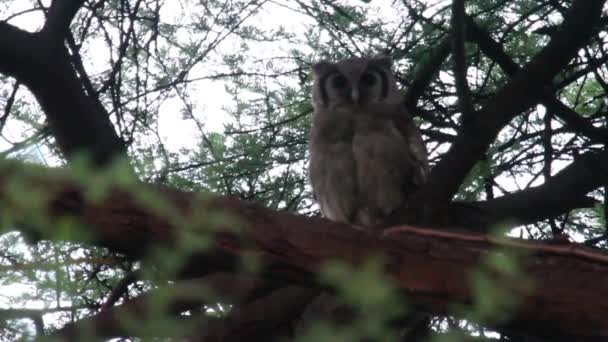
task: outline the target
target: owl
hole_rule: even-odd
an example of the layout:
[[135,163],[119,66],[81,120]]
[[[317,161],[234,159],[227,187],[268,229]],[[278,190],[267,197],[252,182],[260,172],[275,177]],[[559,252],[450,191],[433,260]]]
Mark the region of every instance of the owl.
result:
[[373,57],[369,58],[350,58],[336,63],[321,61],[313,66],[314,83],[312,92],[313,122],[310,134],[310,152],[309,179],[322,214],[332,221],[344,222],[370,228],[382,227],[384,219],[400,207],[415,190],[424,182],[428,172],[427,152],[419,131],[405,107],[402,96],[398,90],[395,77],[391,70],[393,60],[389,57]]

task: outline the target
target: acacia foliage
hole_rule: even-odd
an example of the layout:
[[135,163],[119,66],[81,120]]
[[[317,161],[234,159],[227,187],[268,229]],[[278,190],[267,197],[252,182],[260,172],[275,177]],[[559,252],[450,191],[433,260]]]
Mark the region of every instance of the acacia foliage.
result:
[[[395,70],[409,109],[416,115],[430,152],[431,166],[439,165],[458,138],[487,130],[488,125],[465,125],[475,110],[489,118],[496,113],[484,111],[529,61],[568,28],[561,24],[574,5],[568,1],[466,1],[466,16],[452,15],[452,1],[393,1],[391,5],[361,1],[188,1],[133,0],[127,1],[74,1],[77,10],[68,31],[61,37],[69,62],[89,99],[109,118],[139,176],[146,181],[187,190],[208,191],[254,201],[274,209],[317,215],[306,181],[306,148],[310,114],[310,65],[321,59],[338,59],[354,55],[384,53],[395,58]],[[466,177],[453,177],[457,190],[441,196],[475,202],[506,198],[542,184],[550,184],[550,179],[581,156],[600,155],[589,166],[605,165],[605,144],[608,138],[606,20],[605,12],[591,31],[578,38],[581,47],[548,81],[536,86],[530,99],[508,98],[509,102],[530,102],[504,114],[500,129],[466,171]],[[110,251],[43,241],[26,248],[17,235],[3,235],[2,261],[14,273],[1,280],[6,284],[34,282],[43,292],[19,297],[20,304],[31,297],[46,302],[53,297],[71,302],[68,308],[57,305],[60,321],[97,310],[125,276],[139,268],[130,260],[116,259]],[[65,163],[72,155],[36,91],[27,73],[11,71],[10,60],[0,59],[4,113],[0,118],[1,133],[6,139],[3,155],[59,165]],[[589,177],[578,175],[560,196],[573,200],[544,215],[530,219],[528,211],[499,202],[498,208],[512,211],[510,218],[526,224],[513,233],[542,240],[565,232],[592,246],[604,248],[606,235],[605,177],[594,177],[606,169],[596,167]],[[34,32],[45,27],[45,17],[54,18],[48,2],[12,0],[2,3],[2,29],[11,24]],[[40,273],[24,272],[22,264],[48,269],[43,261],[52,260],[66,268]],[[538,211],[555,199],[555,191],[535,199]],[[150,283],[134,283],[132,295],[149,289]],[[454,39],[453,26],[464,26],[461,39]],[[463,64],[452,51],[460,43]],[[36,280],[43,274],[51,279],[41,283]],[[36,317],[47,312],[29,313],[25,317]],[[2,49],[15,49],[7,40]],[[73,287],[57,286],[71,282]]]

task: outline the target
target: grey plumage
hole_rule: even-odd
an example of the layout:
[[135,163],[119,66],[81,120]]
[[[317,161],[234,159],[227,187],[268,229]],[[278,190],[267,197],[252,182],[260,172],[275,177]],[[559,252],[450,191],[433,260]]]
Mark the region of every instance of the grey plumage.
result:
[[403,104],[403,99],[398,90],[391,68],[392,60],[387,57],[353,58],[334,63],[321,62],[314,65],[313,106],[314,110],[310,141],[310,154],[309,177],[317,201],[324,216],[331,220],[351,223],[367,227],[380,227],[384,219],[405,202],[408,196],[418,188],[425,179],[428,171],[427,153],[419,131]]

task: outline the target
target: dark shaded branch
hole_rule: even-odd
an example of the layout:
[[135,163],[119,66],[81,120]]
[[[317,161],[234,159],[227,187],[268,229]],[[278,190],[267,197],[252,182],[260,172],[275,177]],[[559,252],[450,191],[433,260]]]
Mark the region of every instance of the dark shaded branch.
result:
[[449,37],[444,39],[433,49],[429,53],[416,68],[413,76],[413,80],[406,92],[404,101],[406,106],[411,113],[416,113],[416,103],[422,95],[424,91],[440,69],[442,65],[448,57],[451,50],[451,40]]
[[[608,129],[596,127],[573,110],[565,105],[554,96],[547,91],[541,99],[541,103],[550,111],[554,113],[557,117],[564,121],[568,127],[594,141],[601,142],[608,142]],[[519,65],[505,52],[502,45],[495,41],[480,27],[469,17],[467,17],[467,32],[469,39],[475,42],[487,57],[496,62],[507,75],[514,76],[520,69]]]
[[591,152],[576,158],[575,161],[539,186],[503,196],[483,202],[453,202],[445,206],[441,205],[420,207],[415,203],[408,203],[408,206],[401,208],[389,218],[388,225],[409,224],[446,229],[458,228],[473,232],[489,233],[497,224],[507,223],[511,225],[528,224],[555,217],[575,209],[594,207],[598,202],[592,198],[586,196],[589,192],[602,186],[608,179],[608,154]]
[[41,32],[44,35],[49,39],[59,44],[61,44],[68,34],[70,24],[77,12],[84,3],[84,0],[53,0],[48,12],[46,20]]
[[588,192],[597,188],[604,184],[608,178],[608,151],[599,153],[590,153],[579,157],[567,167],[554,176],[546,180],[543,185],[500,197],[496,199],[477,204],[498,223],[505,221],[521,224],[527,224],[550,218],[577,208],[593,207],[598,201],[586,196]]
[[25,85],[35,96],[46,115],[51,131],[63,153],[69,158],[81,152],[87,152],[93,161],[99,165],[106,164],[118,156],[126,157],[125,146],[116,133],[106,111],[97,99],[89,96],[84,92],[82,84],[69,61],[67,49],[62,45],[56,45],[40,34],[32,34],[5,23],[0,23],[0,72],[13,77]]
[[[318,294],[318,290],[290,286],[275,291],[240,308],[235,308],[225,317],[217,317],[210,315],[195,316],[190,322],[195,326],[192,333],[183,335],[184,341],[213,342],[217,341],[274,340],[282,335],[288,335],[290,331],[285,331],[307,303]],[[66,341],[81,341],[87,337],[97,337],[112,338],[133,336],[134,332],[127,329],[123,322],[125,316],[145,322],[147,315],[150,311],[148,302],[154,303],[153,296],[168,295],[157,291],[153,291],[142,296],[92,316],[67,325],[51,334],[51,338],[60,338]],[[177,292],[163,312],[166,315],[176,316],[185,311],[190,310],[197,311],[206,303],[194,296],[183,293],[179,297]],[[241,280],[237,276],[233,276],[231,280],[237,283]],[[201,290],[207,283],[201,282]],[[169,338],[172,332],[166,332]],[[162,330],[157,337],[162,337]],[[93,332],[92,336],[86,334]]]
[[481,158],[502,127],[514,117],[540,100],[546,86],[550,85],[553,77],[572,59],[594,31],[601,14],[605,0],[579,0],[574,2],[564,20],[561,31],[519,72],[476,114],[471,122],[465,121],[461,127],[458,137],[443,158],[432,170],[427,184],[420,190],[418,198],[427,203],[445,203],[450,201],[471,169]]
[[604,144],[608,143],[608,129],[604,128],[596,127],[590,122],[584,118],[575,111],[564,104],[556,98],[551,96],[546,96],[541,103],[546,106],[547,110],[555,114],[555,116],[559,118],[571,129],[575,132],[579,133],[593,141]]
[[[131,336],[133,332],[127,330],[123,322],[125,315],[134,319],[145,320],[149,311],[148,306],[153,305],[155,296],[163,296],[170,299],[163,309],[162,314],[170,316],[177,316],[181,313],[190,310],[197,312],[205,305],[210,303],[199,294],[211,289],[219,297],[214,299],[231,303],[238,303],[254,290],[265,283],[260,280],[249,276],[226,273],[215,273],[203,278],[179,281],[170,286],[148,292],[136,298],[127,301],[122,305],[105,309],[93,316],[70,323],[51,333],[49,337],[58,338],[68,341],[82,341],[87,332],[94,332],[96,337],[109,337]],[[213,324],[219,326],[222,320],[208,317],[202,320],[207,324]]]
[[452,0],[452,18],[451,22],[452,32],[452,44],[454,67],[455,86],[458,97],[458,104],[463,116],[463,121],[470,119],[470,116],[474,113],[474,109],[471,98],[470,89],[467,80],[467,72],[465,42],[465,19],[466,15],[465,11],[464,0]]
[[307,305],[319,294],[319,290],[294,286],[289,286],[277,290],[242,307],[236,309],[225,319],[204,320],[199,323],[196,330],[186,341],[212,342],[233,341],[273,341],[283,337],[290,336],[293,322],[297,320],[303,309]]
[[16,68],[20,58],[29,58],[22,61],[24,62],[33,62],[34,56],[29,55],[31,51],[25,43],[31,38],[32,34],[29,33],[5,22],[0,21],[0,71],[4,73],[4,68],[10,67],[11,68]]
[[[134,320],[145,319],[151,311],[149,303],[153,303],[152,296],[161,294],[156,291],[151,291],[150,293],[128,301],[124,304],[100,312],[96,315],[89,317],[83,318],[75,322],[66,324],[64,327],[46,336],[39,338],[38,341],[45,341],[49,338],[62,341],[77,342],[94,338],[104,338],[127,337],[133,335],[133,332],[128,330],[123,323],[125,317],[129,317]],[[203,305],[203,301],[192,298],[186,299],[175,299],[162,313],[162,314],[175,316],[184,311]],[[166,334],[172,334],[172,332],[167,331]],[[157,336],[160,337],[169,337],[167,336]]]
[[133,283],[139,279],[139,275],[138,272],[129,272],[125,277],[121,279],[111,292],[110,294],[101,307],[101,310],[106,310],[113,306],[116,302],[128,292],[128,287]]

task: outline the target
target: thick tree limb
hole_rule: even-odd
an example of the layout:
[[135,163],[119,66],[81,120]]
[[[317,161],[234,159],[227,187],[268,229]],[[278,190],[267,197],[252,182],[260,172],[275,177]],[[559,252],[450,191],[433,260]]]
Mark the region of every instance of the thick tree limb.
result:
[[56,42],[41,33],[29,33],[6,23],[0,23],[0,72],[16,78],[28,87],[35,96],[46,115],[52,132],[61,150],[69,158],[80,152],[87,152],[97,165],[104,165],[118,156],[126,158],[126,150],[124,144],[115,132],[107,112],[96,98],[88,96],[85,92],[82,84],[69,61],[68,53],[62,41]]
[[419,198],[428,203],[446,203],[450,201],[464,179],[476,162],[482,158],[488,146],[495,138],[501,128],[515,116],[539,101],[544,91],[544,87],[550,84],[552,79],[576,54],[579,48],[583,46],[594,30],[601,15],[605,0],[580,0],[574,1],[562,24],[562,30],[554,36],[545,48],[540,52],[497,93],[495,97],[476,114],[474,120],[463,122],[458,137],[444,157],[432,170],[427,185],[421,189]]
[[546,96],[541,103],[546,106],[547,110],[553,113],[565,123],[568,128],[577,133],[579,133],[592,141],[605,144],[608,143],[608,129],[605,128],[595,127],[592,123],[585,119],[575,111],[564,104],[556,98],[552,96]]
[[319,294],[318,290],[296,286],[289,286],[277,290],[244,306],[238,308],[228,317],[222,320],[204,321],[198,324],[198,328],[186,341],[211,342],[234,341],[250,341],[254,340],[265,341],[272,341],[291,335],[291,324],[297,320],[303,308]]
[[[45,341],[49,336],[53,340],[75,342],[91,340],[96,340],[100,338],[130,337],[135,333],[125,327],[125,317],[129,317],[133,321],[137,323],[140,319],[143,323],[151,311],[150,304],[154,295],[159,295],[158,291],[151,291],[150,293],[128,301],[122,305],[102,311],[95,315],[90,317],[83,318],[73,323],[68,323],[62,328],[46,336],[40,336],[39,341]],[[170,306],[165,309],[161,314],[176,316],[181,312],[198,307],[205,304],[203,301],[190,298],[188,299],[182,299],[173,301]],[[167,334],[156,337],[169,337],[173,333],[168,331],[161,332],[157,332]]]
[[449,37],[444,39],[434,48],[429,52],[429,56],[422,61],[421,64],[416,67],[412,82],[405,94],[405,100],[404,100],[406,108],[413,113],[416,113],[416,103],[422,95],[424,91],[435,76],[448,56],[451,50],[451,38]]
[[129,286],[139,279],[139,272],[130,272],[115,285],[112,291],[105,301],[101,306],[101,310],[106,310],[117,304],[115,303],[128,293]]
[[50,39],[60,43],[65,39],[69,31],[69,27],[72,20],[85,1],[83,0],[53,0],[53,1],[48,12],[47,18],[41,32],[44,34]]
[[[479,204],[493,220],[497,219],[511,222],[531,223],[579,208],[592,207],[596,202],[592,199],[585,196],[588,192],[602,185],[608,174],[608,155],[604,154],[586,155],[575,161],[568,167],[550,179],[543,185]],[[586,136],[591,140],[604,143],[608,141],[608,130],[601,128],[595,127],[552,95],[547,94],[542,97],[541,103],[563,120],[572,129]],[[469,38],[476,42],[485,55],[497,63],[508,75],[513,76],[519,71],[520,67],[506,54],[501,45],[496,42],[469,17],[467,21],[467,29]]]
[[458,96],[458,105],[463,116],[463,120],[467,120],[474,113],[474,109],[471,98],[470,90],[467,79],[467,72],[465,42],[465,22],[466,14],[464,0],[452,0],[451,26],[452,32],[452,46],[454,66],[454,73],[456,92]]
[[[248,276],[225,273],[215,273],[203,278],[179,281],[164,289],[151,291],[139,297],[127,301],[121,305],[105,309],[95,315],[68,324],[46,336],[68,341],[81,341],[85,339],[87,331],[97,337],[103,337],[107,338],[129,336],[133,334],[124,324],[124,315],[133,319],[145,321],[149,305],[153,305],[155,296],[162,296],[169,299],[161,314],[177,317],[180,313],[190,310],[199,311],[204,304],[212,304],[199,294],[206,289],[211,289],[218,297],[214,299],[228,303],[238,303],[247,298],[250,293],[264,283],[264,281]],[[221,330],[219,326],[223,324],[221,319],[212,319],[206,316],[200,324],[204,324],[210,331]]]
[[521,224],[526,224],[553,217],[577,208],[592,207],[596,204],[595,200],[586,196],[588,192],[601,186],[608,178],[608,151],[596,154],[587,154],[578,158],[567,167],[554,176],[548,179],[543,185],[500,197],[486,202],[482,202],[477,205],[497,223],[504,222],[509,222]]
[[469,203],[465,202],[453,202],[446,205],[428,205],[422,202],[410,201],[407,206],[402,207],[389,218],[387,225],[411,224],[446,229],[458,228],[473,232],[487,233],[500,224],[527,224],[554,217],[568,212],[574,209],[593,207],[596,203],[594,199],[586,196],[589,192],[602,186],[608,179],[608,155],[605,151],[583,155],[575,159],[571,164],[548,179],[542,185],[482,202]]
[[[194,332],[183,336],[183,340],[188,341],[212,342],[229,341],[262,340],[267,341],[274,340],[278,337],[289,335],[289,331],[284,331],[281,335],[281,329],[289,328],[289,324],[307,303],[319,292],[313,289],[305,289],[295,286],[288,286],[270,294],[230,313],[226,318],[209,316],[195,317],[190,320]],[[151,312],[149,306],[158,291],[154,291],[121,305],[69,324],[47,337],[76,342],[95,337],[112,338],[133,336],[135,332],[124,326],[124,316],[134,319],[140,319],[145,325],[147,314]],[[197,310],[206,303],[200,300],[176,297],[162,314],[178,317],[179,313],[189,310]],[[157,337],[172,337],[171,332],[164,332],[167,336],[162,335],[163,331],[159,331]],[[241,280],[237,278],[232,281]]]
[[[348,225],[271,210],[232,198],[207,195],[204,203],[196,202],[196,194],[155,188],[167,202],[175,204],[184,215],[196,215],[200,220],[196,232],[213,236],[215,248],[196,252],[187,271],[191,276],[208,274],[212,269],[235,269],[233,261],[244,255],[258,257],[264,267],[264,276],[299,283],[312,280],[311,275],[319,270],[326,261],[338,259],[355,266],[374,255],[384,256],[387,273],[412,301],[431,313],[447,314],[454,303],[470,304],[474,298],[471,288],[471,277],[490,251],[505,248],[520,252],[526,256],[521,267],[539,291],[522,292],[519,281],[504,284],[525,299],[521,307],[514,311],[512,319],[499,326],[507,331],[523,331],[540,336],[575,336],[577,340],[608,337],[608,304],[603,300],[608,294],[608,255],[572,244],[551,245],[515,240],[495,239],[484,235],[431,230],[405,226],[383,233],[358,230]],[[30,185],[50,195],[49,215],[56,218],[72,215],[80,219],[90,230],[89,238],[73,235],[72,239],[117,249],[134,256],[149,252],[153,246],[175,247],[179,231],[167,220],[142,207],[127,193],[115,190],[103,201],[93,202],[86,200],[82,189],[55,171],[37,172],[12,165],[0,171],[0,194],[5,205],[9,205],[9,183],[17,174],[21,186]],[[242,235],[227,228],[234,227],[234,221],[204,220],[219,210],[241,222]],[[24,220],[31,216],[31,211],[10,210],[14,218]]]
[[[547,92],[541,99],[540,103],[566,123],[567,126],[576,132],[581,134],[594,141],[605,143],[608,142],[608,129],[596,127],[560,101],[553,95]],[[472,18],[467,17],[467,32],[470,40],[474,41],[485,55],[497,63],[506,74],[513,77],[520,69],[519,65],[505,52],[501,44],[495,41],[478,25],[474,22]]]

